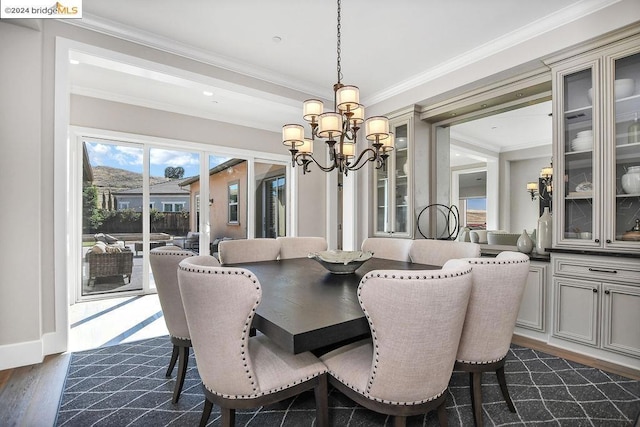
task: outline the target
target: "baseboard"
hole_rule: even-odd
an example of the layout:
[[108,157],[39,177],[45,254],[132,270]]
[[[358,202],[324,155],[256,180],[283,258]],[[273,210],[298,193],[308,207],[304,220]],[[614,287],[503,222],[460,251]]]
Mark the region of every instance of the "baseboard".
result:
[[42,339],[35,341],[31,341],[14,344],[0,346],[0,370],[10,369],[23,366],[37,364],[41,363],[44,360],[43,345]]
[[515,334],[512,337],[512,343],[521,346],[544,352],[554,356],[560,357],[574,362],[583,364],[604,371],[636,380],[640,380],[640,370],[606,361],[567,349],[554,346],[542,341],[531,338]]

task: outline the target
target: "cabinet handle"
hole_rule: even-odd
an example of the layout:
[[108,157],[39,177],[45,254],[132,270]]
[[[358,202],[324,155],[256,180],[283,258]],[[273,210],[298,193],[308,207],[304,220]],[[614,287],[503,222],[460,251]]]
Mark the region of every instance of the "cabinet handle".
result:
[[609,290],[605,290],[604,294],[605,293],[607,295],[611,294],[610,293],[610,291]]
[[599,243],[600,241],[600,240],[596,238],[595,241],[595,243]]
[[611,239],[607,239],[606,242],[607,243],[609,244],[612,243]]
[[597,293],[599,291],[595,288],[592,289],[593,293]]
[[606,273],[617,274],[617,271],[615,270],[609,270],[594,268],[589,268],[588,270],[592,272],[597,272]]

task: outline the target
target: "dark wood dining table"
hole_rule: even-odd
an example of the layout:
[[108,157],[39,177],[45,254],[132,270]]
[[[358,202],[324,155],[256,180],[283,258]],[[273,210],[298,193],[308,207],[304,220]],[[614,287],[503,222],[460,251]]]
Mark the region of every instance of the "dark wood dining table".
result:
[[262,299],[251,325],[286,350],[295,353],[324,349],[368,336],[370,332],[368,323],[358,302],[357,289],[361,279],[365,274],[373,270],[433,270],[441,267],[386,259],[372,258],[366,262],[353,274],[333,275],[316,261],[308,258],[291,259],[235,264],[229,266],[245,268],[256,274],[262,288]]

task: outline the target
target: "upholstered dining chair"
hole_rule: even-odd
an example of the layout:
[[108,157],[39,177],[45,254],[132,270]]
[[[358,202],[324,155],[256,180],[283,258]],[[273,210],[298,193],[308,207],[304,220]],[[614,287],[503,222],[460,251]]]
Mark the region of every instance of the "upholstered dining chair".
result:
[[410,261],[409,254],[409,250],[411,246],[412,240],[408,239],[394,238],[386,238],[368,237],[363,242],[360,250],[373,252],[375,258],[380,258],[401,261]]
[[420,239],[413,240],[409,252],[411,262],[431,265],[442,266],[449,260],[463,258],[474,258],[480,256],[480,248],[479,244],[467,242],[451,241],[445,240]]
[[471,289],[471,266],[462,262],[457,266],[439,270],[411,271],[387,270],[374,270],[363,277],[358,288],[359,301],[369,323],[372,338],[347,345],[320,356],[329,371],[329,381],[335,388],[360,405],[370,410],[394,416],[394,426],[405,426],[407,416],[421,414],[436,409],[441,426],[447,426],[445,402]]
[[278,237],[277,239],[280,243],[280,252],[279,259],[302,258],[306,258],[309,253],[318,252],[327,250],[328,246],[326,239],[322,237]]
[[[157,247],[150,251],[149,260],[165,322],[173,345],[172,354],[166,374],[169,377],[178,361],[178,371],[173,396],[173,404],[178,401],[183,386],[188,364],[189,350],[191,346],[190,336],[185,316],[181,297],[178,285],[177,273],[178,265],[184,258],[197,256],[194,252],[174,246]],[[201,261],[210,265],[220,265],[214,257],[203,256]]]
[[222,265],[246,262],[252,262],[273,260],[277,260],[280,252],[280,243],[277,239],[271,238],[256,238],[254,239],[222,240],[219,244],[219,258]]
[[261,299],[261,285],[256,276],[248,270],[239,268],[203,266],[186,259],[180,263],[178,272],[179,284],[198,368],[206,399],[200,425],[205,427],[214,404],[221,406],[222,426],[234,426],[235,410],[271,404],[311,389],[315,391],[317,426],[328,426],[328,397],[326,367],[310,352],[292,354],[282,349],[264,335],[249,337],[252,319]]
[[[455,370],[469,372],[472,408],[476,425],[480,427],[483,423],[481,384],[483,372],[496,372],[501,391],[510,411],[517,412],[508,392],[504,368],[522,298],[526,284],[529,271],[529,257],[523,253],[506,251],[493,258],[478,258],[461,260],[469,263],[472,268],[473,285],[461,339],[456,358]],[[450,261],[457,264],[460,260]]]

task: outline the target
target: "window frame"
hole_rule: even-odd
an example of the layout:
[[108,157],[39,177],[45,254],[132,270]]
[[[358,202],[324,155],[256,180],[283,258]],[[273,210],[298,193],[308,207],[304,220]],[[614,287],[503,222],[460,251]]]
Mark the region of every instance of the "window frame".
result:
[[[227,223],[230,225],[240,225],[239,217],[240,213],[240,180],[234,180],[227,182]],[[231,186],[235,186],[237,189],[235,194],[236,198],[235,202],[232,202],[231,198],[232,192]],[[236,206],[235,213],[235,220],[232,219],[232,206]]]

